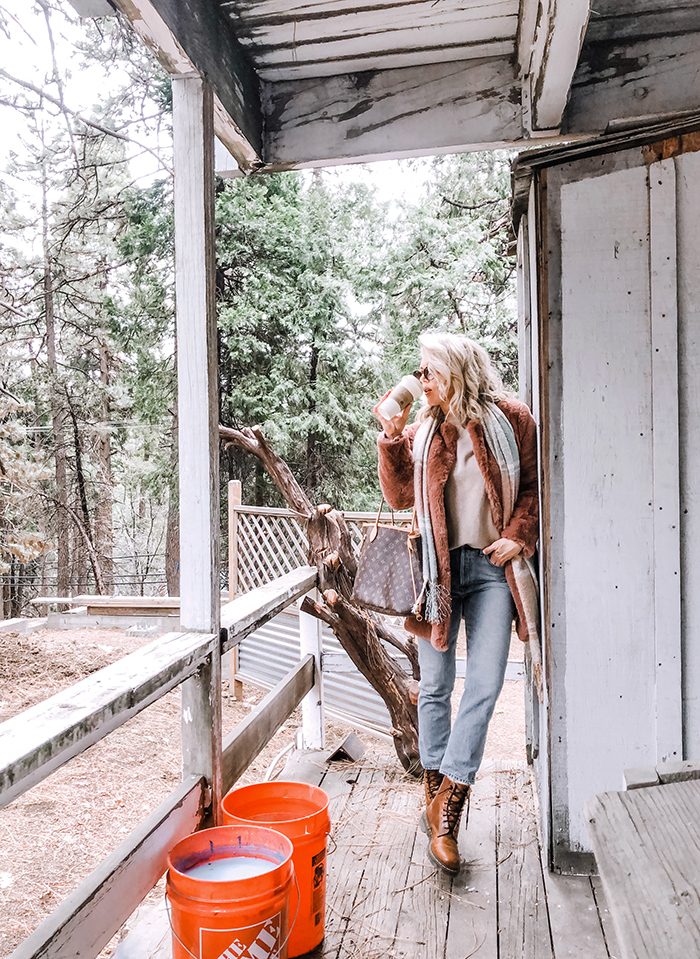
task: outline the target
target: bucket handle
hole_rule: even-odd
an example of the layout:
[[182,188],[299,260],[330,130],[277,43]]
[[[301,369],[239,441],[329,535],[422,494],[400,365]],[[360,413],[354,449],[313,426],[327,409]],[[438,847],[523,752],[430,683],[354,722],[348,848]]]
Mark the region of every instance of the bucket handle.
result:
[[[284,941],[271,959],[278,959],[287,944],[292,933],[298,917],[300,902],[300,892],[298,880],[295,872],[293,873],[297,894],[297,906],[295,916]],[[180,939],[173,927],[171,913],[167,896],[167,886],[164,892],[165,907],[171,932],[173,936],[188,955],[194,959],[201,959],[193,954]]]

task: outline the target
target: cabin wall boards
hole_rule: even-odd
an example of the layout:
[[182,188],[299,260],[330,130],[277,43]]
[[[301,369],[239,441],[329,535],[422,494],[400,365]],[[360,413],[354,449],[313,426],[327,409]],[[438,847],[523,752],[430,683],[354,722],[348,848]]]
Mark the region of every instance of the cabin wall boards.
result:
[[550,166],[537,172],[524,229],[537,235],[537,256],[530,255],[531,283],[539,283],[537,346],[541,369],[532,373],[542,441],[544,659],[547,678],[547,741],[539,767],[543,811],[547,811],[552,866],[559,871],[586,871],[594,867],[582,806],[591,794],[621,787],[623,769],[700,756],[700,599],[692,584],[700,582],[700,562],[694,545],[700,535],[700,227],[700,153],[655,161],[649,150],[634,148]]
[[682,662],[684,758],[693,759],[700,757],[700,561],[698,557],[700,538],[700,212],[700,152],[683,154],[674,161],[676,169],[678,260],[680,461],[682,624]]

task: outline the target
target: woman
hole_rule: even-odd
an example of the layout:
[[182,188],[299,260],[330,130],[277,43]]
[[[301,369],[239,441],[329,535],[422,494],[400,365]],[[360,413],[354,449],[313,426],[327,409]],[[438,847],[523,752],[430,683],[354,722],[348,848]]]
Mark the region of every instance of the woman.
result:
[[[405,621],[406,629],[418,636],[421,677],[418,705],[420,758],[424,769],[426,808],[421,821],[429,837],[431,859],[446,872],[455,875],[461,865],[456,841],[459,821],[482,758],[487,730],[505,675],[513,618],[517,616],[519,636],[527,640],[533,629],[537,602],[534,572],[528,560],[534,553],[538,532],[536,427],[528,408],[506,392],[484,349],[465,336],[434,332],[420,336],[424,404],[413,425],[407,426],[410,408],[388,421],[375,410],[385,432],[378,437],[380,485],[389,504],[397,510],[415,505],[421,535],[424,583],[415,614]],[[451,698],[455,677],[455,647],[462,617],[465,622],[467,638],[467,669],[463,694],[453,726],[451,720]]]

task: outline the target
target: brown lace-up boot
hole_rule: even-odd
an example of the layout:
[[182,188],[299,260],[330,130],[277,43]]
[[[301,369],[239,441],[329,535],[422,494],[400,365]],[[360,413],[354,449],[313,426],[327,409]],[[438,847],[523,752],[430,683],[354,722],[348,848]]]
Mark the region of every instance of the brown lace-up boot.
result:
[[468,801],[470,793],[470,786],[456,783],[445,776],[435,796],[426,809],[426,817],[430,841],[429,856],[438,867],[453,875],[458,873],[461,863],[458,850],[457,839],[461,814],[466,800],[468,813]]

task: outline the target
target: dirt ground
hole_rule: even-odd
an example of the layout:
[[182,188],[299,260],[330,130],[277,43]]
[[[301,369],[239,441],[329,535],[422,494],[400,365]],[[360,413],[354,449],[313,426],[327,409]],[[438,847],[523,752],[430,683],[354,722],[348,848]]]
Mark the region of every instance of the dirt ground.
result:
[[[176,788],[180,773],[180,695],[176,689],[0,811],[0,957],[8,956],[115,847]],[[0,723],[152,641],[128,636],[121,629],[82,629],[78,630],[43,630],[27,635],[0,633]],[[490,727],[484,761],[521,760],[525,759],[523,685],[519,682],[506,682]],[[240,784],[262,780],[273,758],[292,741],[301,718],[297,709],[246,773]],[[246,685],[242,701],[231,700],[225,684],[223,715],[224,735],[228,734],[263,696],[262,692]],[[352,728],[332,721],[327,724],[327,746],[338,745]],[[369,751],[393,754],[392,745],[361,731],[360,736]],[[510,658],[523,658],[518,640],[514,641]]]

